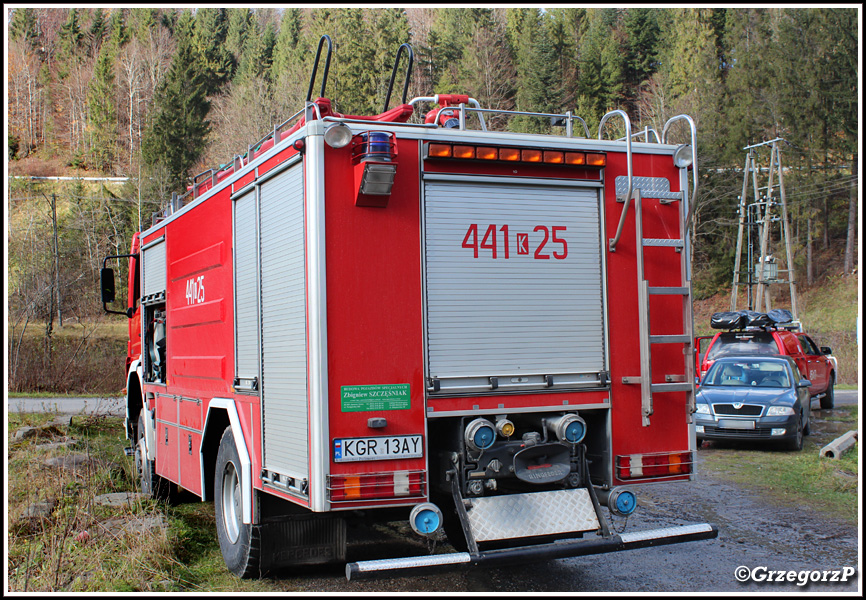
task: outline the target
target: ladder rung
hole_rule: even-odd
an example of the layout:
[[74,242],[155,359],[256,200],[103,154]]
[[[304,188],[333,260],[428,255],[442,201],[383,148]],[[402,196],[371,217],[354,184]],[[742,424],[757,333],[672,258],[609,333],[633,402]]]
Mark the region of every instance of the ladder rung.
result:
[[693,384],[689,383],[666,383],[662,384],[651,384],[651,392],[667,392],[690,391],[693,389]]
[[675,247],[683,247],[683,240],[679,239],[661,238],[643,238],[642,242],[644,246],[652,246]]
[[687,296],[690,292],[688,287],[647,287],[649,295],[678,295]]
[[691,337],[687,335],[650,335],[650,343],[690,343],[693,341]]

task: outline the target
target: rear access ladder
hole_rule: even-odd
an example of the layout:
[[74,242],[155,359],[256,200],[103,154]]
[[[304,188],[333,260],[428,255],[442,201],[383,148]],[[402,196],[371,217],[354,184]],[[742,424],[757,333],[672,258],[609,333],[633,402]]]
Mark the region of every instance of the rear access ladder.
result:
[[[639,377],[623,377],[623,383],[641,385],[641,401],[642,423],[644,427],[649,426],[653,408],[653,393],[686,391],[689,421],[694,410],[695,397],[694,382],[695,377],[692,290],[690,275],[690,256],[688,238],[692,217],[692,208],[687,191],[687,174],[681,179],[681,192],[671,192],[669,180],[662,178],[633,177],[631,166],[631,141],[630,124],[624,111],[612,111],[603,118],[599,127],[599,140],[601,136],[601,129],[609,116],[620,114],[626,122],[628,177],[616,177],[617,200],[625,203],[616,236],[608,242],[610,251],[614,252],[621,234],[629,204],[633,199],[635,206],[636,255],[637,267],[640,352],[641,371]],[[680,201],[682,239],[668,238],[644,238],[643,233],[642,201],[646,198],[657,198],[664,204]],[[650,286],[645,276],[644,247],[669,247],[679,254],[681,270],[680,286]],[[679,296],[682,300],[683,334],[651,335],[650,330],[650,296]],[[664,382],[652,382],[652,348],[654,344],[683,344],[684,374],[666,374]],[[664,129],[662,144],[672,122],[679,119],[688,120],[691,130],[692,156],[692,169],[697,172],[695,145],[696,141],[695,125],[687,115],[679,115],[669,120]],[[695,175],[691,199],[693,204],[697,189],[697,178]]]

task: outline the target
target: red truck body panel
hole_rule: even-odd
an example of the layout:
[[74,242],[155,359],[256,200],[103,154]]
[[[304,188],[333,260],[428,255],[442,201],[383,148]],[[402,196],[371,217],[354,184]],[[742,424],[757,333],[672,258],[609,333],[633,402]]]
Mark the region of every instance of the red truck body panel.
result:
[[[338,439],[378,436],[422,435],[424,450],[421,457],[382,461],[335,462],[333,446],[328,448],[327,476],[334,478],[398,472],[420,473],[423,487],[436,441],[429,438],[429,418],[445,413],[549,411],[556,407],[594,410],[594,425],[603,429],[604,477],[610,486],[640,481],[617,477],[617,456],[693,452],[685,392],[657,392],[651,425],[641,424],[641,387],[623,381],[640,374],[640,354],[635,323],[638,319],[635,221],[628,218],[616,252],[606,252],[606,241],[614,237],[624,206],[616,197],[614,178],[627,172],[625,151],[608,151],[605,169],[525,164],[467,163],[425,160],[418,136],[397,137],[397,176],[385,208],[356,206],[351,147],[336,149],[324,145],[327,366],[327,439],[330,447]],[[425,375],[425,308],[422,185],[422,172],[496,177],[507,182],[509,177],[600,181],[604,172],[602,258],[606,322],[605,342],[609,352],[609,389],[469,395],[429,395]],[[157,473],[204,497],[199,450],[211,398],[233,399],[250,456],[253,487],[307,506],[308,500],[265,485],[262,479],[263,412],[261,396],[235,392],[233,232],[232,199],[299,152],[289,145],[251,169],[217,183],[216,191],[208,184],[195,205],[147,232],[141,246],[166,238],[167,382],[144,384],[148,407],[156,409]],[[409,385],[409,406],[399,410],[346,410],[341,401],[344,387]],[[643,200],[643,237],[682,238],[680,203],[649,198]],[[682,286],[680,255],[671,248],[645,248],[645,277],[655,286]],[[654,297],[650,304],[651,334],[685,334],[681,297]],[[634,175],[666,179],[677,192],[680,174],[668,154],[634,153]],[[684,381],[682,345],[672,344],[653,349],[653,381]],[[417,498],[343,501],[331,509],[417,503]],[[662,479],[690,479],[690,469]],[[369,425],[376,417],[385,419],[384,428]]]

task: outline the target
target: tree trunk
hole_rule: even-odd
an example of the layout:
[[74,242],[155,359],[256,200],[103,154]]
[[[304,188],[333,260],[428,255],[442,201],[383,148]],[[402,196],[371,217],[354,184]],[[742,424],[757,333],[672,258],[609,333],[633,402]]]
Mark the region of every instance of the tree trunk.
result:
[[857,216],[857,196],[858,156],[856,152],[852,155],[852,179],[849,194],[849,212],[844,265],[844,272],[847,274],[852,273],[855,266],[854,259],[855,232]]
[[56,195],[52,193],[52,213],[53,231],[54,245],[55,287],[57,307],[57,312],[59,327],[63,327],[62,319],[61,296],[60,278],[59,255],[58,230],[57,225],[56,202]]
[[807,240],[806,244],[807,256],[807,283],[810,287],[813,283],[812,249],[812,221],[811,216],[807,218]]

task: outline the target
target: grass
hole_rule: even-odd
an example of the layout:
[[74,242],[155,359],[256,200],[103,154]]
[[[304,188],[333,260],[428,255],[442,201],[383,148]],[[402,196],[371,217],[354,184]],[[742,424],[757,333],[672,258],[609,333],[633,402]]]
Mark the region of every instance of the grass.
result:
[[[807,506],[818,511],[857,524],[859,516],[858,501],[859,444],[847,451],[838,459],[819,458],[819,450],[826,444],[817,444],[811,436],[807,436],[802,452],[794,452],[754,447],[714,447],[713,451],[705,454],[703,469],[717,477],[729,480],[748,489],[764,492],[764,496],[772,501],[795,506]],[[858,409],[855,405],[835,408],[836,415],[830,416],[824,420],[849,424],[852,429],[858,428]]]
[[[102,416],[91,417],[75,416],[71,424],[48,425],[55,419],[54,415],[9,412],[6,436],[9,440],[7,488],[8,512],[8,590],[14,592],[241,592],[275,592],[277,584],[270,580],[240,580],[227,571],[218,546],[212,502],[192,502],[171,506],[147,498],[138,499],[123,507],[98,506],[93,499],[102,494],[136,491],[136,477],[131,457],[125,456],[122,418]],[[107,530],[108,522],[119,519],[127,523],[138,523],[161,518],[166,525],[130,535]],[[45,460],[74,454],[85,455],[90,462],[83,468],[72,470],[46,467]],[[53,500],[54,506],[49,515],[32,518],[23,515],[35,503]],[[37,427],[41,433],[35,438],[19,441],[12,440],[12,433],[24,426]],[[73,449],[46,449],[42,443],[65,439],[66,435],[80,441]]]

